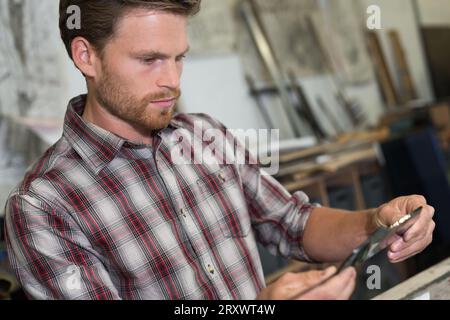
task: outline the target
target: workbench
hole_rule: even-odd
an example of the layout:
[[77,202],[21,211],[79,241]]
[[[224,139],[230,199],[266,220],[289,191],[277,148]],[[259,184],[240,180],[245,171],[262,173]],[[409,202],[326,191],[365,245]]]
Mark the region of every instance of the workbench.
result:
[[398,285],[375,297],[373,300],[450,300],[450,257],[436,265],[412,277]]

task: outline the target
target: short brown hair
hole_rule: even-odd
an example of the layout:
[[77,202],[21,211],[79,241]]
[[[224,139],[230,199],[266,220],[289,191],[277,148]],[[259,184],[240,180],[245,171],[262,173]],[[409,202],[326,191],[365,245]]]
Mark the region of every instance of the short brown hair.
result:
[[[71,45],[73,39],[79,36],[83,37],[88,40],[95,49],[101,54],[108,40],[112,38],[119,20],[130,10],[143,8],[151,10],[168,12],[188,16],[194,16],[200,9],[201,0],[60,0],[59,15],[59,26],[62,40],[70,57],[72,58]],[[69,18],[68,8],[74,5],[78,7],[81,14],[81,28],[67,28],[67,22]]]

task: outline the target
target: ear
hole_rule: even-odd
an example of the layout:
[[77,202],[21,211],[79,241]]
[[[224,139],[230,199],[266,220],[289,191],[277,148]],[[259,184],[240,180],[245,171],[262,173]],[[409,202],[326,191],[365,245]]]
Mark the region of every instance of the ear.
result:
[[77,37],[73,39],[71,46],[72,54],[72,58],[77,68],[83,73],[85,77],[90,78],[96,78],[98,75],[98,66],[100,61],[95,49],[92,46],[85,38],[81,37]]

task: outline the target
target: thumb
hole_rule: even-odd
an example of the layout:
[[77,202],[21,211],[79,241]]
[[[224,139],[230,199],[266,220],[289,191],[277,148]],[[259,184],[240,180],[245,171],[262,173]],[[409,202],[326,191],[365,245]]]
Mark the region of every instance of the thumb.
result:
[[287,278],[285,277],[275,283],[283,287],[283,292],[284,299],[292,299],[294,298],[303,292],[306,291],[312,287],[317,285],[333,275],[336,271],[336,267],[332,266],[322,271],[316,270],[308,271],[295,274]]
[[323,275],[322,274],[322,278],[326,278],[331,276],[336,273],[337,269],[335,266],[331,266],[322,271]]
[[311,271],[304,274],[304,277],[302,283],[303,290],[305,290],[320,283],[335,274],[337,270],[335,266],[331,266],[321,271]]
[[395,206],[385,205],[383,205],[377,209],[373,215],[373,221],[375,226],[378,227],[383,227],[388,228],[402,217],[403,215],[400,209]]

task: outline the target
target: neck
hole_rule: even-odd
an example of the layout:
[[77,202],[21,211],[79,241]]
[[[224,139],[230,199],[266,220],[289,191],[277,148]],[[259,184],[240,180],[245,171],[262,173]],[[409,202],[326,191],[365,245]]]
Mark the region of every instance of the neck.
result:
[[115,134],[116,135],[124,139],[137,144],[142,144],[151,145],[153,140],[151,136],[151,132],[139,129],[125,121],[113,115],[100,105],[92,94],[88,94],[85,108],[82,117],[84,120]]

